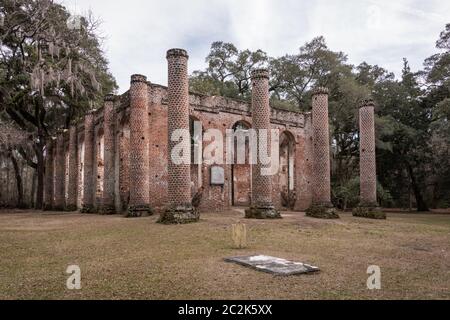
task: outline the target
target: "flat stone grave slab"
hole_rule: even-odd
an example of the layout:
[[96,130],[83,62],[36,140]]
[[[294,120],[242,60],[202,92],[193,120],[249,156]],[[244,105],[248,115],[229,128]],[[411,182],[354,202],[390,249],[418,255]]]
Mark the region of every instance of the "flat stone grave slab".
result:
[[235,263],[244,266],[252,268],[259,271],[275,274],[276,275],[287,276],[303,274],[312,273],[320,271],[321,270],[317,267],[302,263],[298,262],[294,262],[279,258],[268,256],[262,255],[257,256],[253,256],[233,257],[224,259],[226,262]]

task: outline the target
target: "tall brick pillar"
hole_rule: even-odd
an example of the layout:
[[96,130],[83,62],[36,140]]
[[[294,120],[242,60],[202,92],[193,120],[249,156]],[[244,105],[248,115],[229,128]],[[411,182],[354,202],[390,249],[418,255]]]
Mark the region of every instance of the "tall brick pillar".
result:
[[56,146],[55,169],[55,187],[54,194],[55,192],[54,207],[54,211],[61,211],[65,209],[65,176],[66,178],[65,171],[65,154],[64,133],[60,132],[57,137]]
[[[271,113],[269,99],[270,101],[269,88],[269,72],[265,69],[258,69],[251,72],[252,82],[252,115],[253,129],[256,130],[258,138],[257,148],[259,157],[259,150],[263,147],[262,143],[267,143],[266,151],[270,152],[272,146],[270,142],[271,132],[271,125],[270,121]],[[272,201],[272,176],[262,174],[262,169],[265,167],[258,158],[257,164],[252,165],[252,207],[246,211],[246,218],[269,219],[275,219],[282,218],[280,214],[275,208]],[[260,141],[259,130],[268,130],[268,141]]]
[[95,115],[93,111],[85,115],[84,132],[84,171],[83,184],[84,182],[83,191],[83,202],[82,213],[96,213],[95,204],[95,186],[94,181],[97,179],[94,179],[94,152],[95,144],[94,140],[95,136]]
[[130,100],[130,165],[129,171],[130,183],[130,199],[127,216],[130,217],[139,217],[151,214],[149,195],[149,145],[148,141],[149,125],[148,111],[149,97],[147,78],[142,75],[134,75],[131,77]]
[[360,216],[369,218],[382,219],[386,219],[386,214],[382,212],[380,208],[378,208],[377,195],[376,153],[375,122],[374,110],[375,105],[372,99],[367,99],[362,102],[360,106],[359,113],[360,139],[360,207],[355,209],[353,213],[356,216]]
[[44,210],[52,210],[54,205],[54,142],[52,137],[47,144],[45,165],[45,169],[44,200]]
[[104,171],[102,205],[102,214],[115,214],[115,111],[114,107],[115,95],[108,95],[105,97],[104,108]]
[[377,206],[377,188],[376,165],[375,142],[375,131],[374,108],[375,106],[372,100],[365,100],[362,104],[359,111],[360,119],[360,189],[361,205],[368,206]]
[[[174,162],[171,156],[173,148],[181,142],[171,142],[172,133],[176,130],[181,129],[186,130],[189,134],[189,112],[188,65],[188,55],[186,51],[182,49],[172,49],[167,52],[168,68],[168,139],[169,143],[168,154],[168,188],[169,206],[166,212],[161,215],[160,220],[161,223],[184,223],[195,222],[199,220],[199,215],[197,211],[193,209],[191,202],[191,187],[190,164],[178,164]],[[186,150],[190,150],[191,144],[190,138],[183,142]]]
[[68,194],[67,205],[66,207],[67,211],[77,211],[78,187],[78,134],[76,125],[71,125],[69,132],[69,169]]
[[328,100],[329,92],[327,88],[318,87],[313,91],[312,100],[312,125],[313,147],[313,206],[307,210],[307,215],[318,218],[339,218],[335,211],[331,202],[331,176],[330,153],[329,123]]

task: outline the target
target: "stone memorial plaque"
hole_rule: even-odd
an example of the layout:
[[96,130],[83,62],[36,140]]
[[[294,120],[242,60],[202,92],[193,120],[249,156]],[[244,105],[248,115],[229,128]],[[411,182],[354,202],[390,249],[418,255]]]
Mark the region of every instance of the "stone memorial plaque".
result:
[[225,184],[225,175],[224,168],[219,166],[214,166],[212,167],[211,168],[211,185],[220,186],[226,185]]
[[283,276],[288,276],[302,274],[313,273],[321,270],[317,267],[302,263],[289,261],[287,260],[269,256],[259,255],[261,256],[254,256],[234,257],[225,259],[226,262],[229,262],[252,268],[259,271],[270,273]]

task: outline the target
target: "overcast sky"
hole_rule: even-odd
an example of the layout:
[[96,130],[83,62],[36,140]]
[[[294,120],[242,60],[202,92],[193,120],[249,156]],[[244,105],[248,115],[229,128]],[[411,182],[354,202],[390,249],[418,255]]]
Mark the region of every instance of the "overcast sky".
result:
[[289,53],[295,53],[301,45],[319,35],[325,36],[328,45],[332,50],[345,52],[353,65],[365,61],[385,67],[398,75],[402,67],[402,58],[407,56],[414,71],[420,69],[424,59],[436,52],[435,43],[446,23],[450,23],[450,1],[446,0],[279,0],[125,0],[118,1],[105,0],[60,0],[73,14],[83,14],[90,10],[103,21],[102,32],[106,37],[104,48],[110,63],[110,68],[120,87],[119,94],[129,89],[130,74],[138,73],[146,75],[151,82],[165,85],[167,81],[166,50],[176,47],[187,49],[190,56],[189,72],[205,68],[204,60],[213,41],[233,42],[239,49],[262,49],[272,56],[279,56]]

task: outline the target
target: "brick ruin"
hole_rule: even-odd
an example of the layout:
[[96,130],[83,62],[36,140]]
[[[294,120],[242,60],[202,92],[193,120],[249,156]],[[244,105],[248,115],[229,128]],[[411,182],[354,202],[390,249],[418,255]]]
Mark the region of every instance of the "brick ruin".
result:
[[[255,70],[252,74],[253,95],[252,103],[216,96],[207,96],[188,91],[188,56],[185,50],[173,49],[168,51],[168,87],[150,83],[144,75],[132,75],[130,90],[119,96],[107,95],[103,107],[86,115],[84,121],[59,134],[57,138],[48,144],[45,187],[45,209],[79,210],[83,212],[108,214],[123,213],[131,217],[143,216],[154,212],[162,213],[162,217],[189,219],[195,220],[196,216],[190,202],[193,195],[203,186],[203,197],[199,211],[218,212],[237,206],[263,210],[266,217],[278,217],[281,210],[305,211],[314,204],[331,205],[330,170],[330,142],[328,128],[328,91],[321,87],[313,93],[313,113],[298,113],[269,107],[268,72],[264,70]],[[168,138],[173,131],[180,128],[192,129],[194,121],[201,123],[203,132],[209,129],[220,130],[225,137],[227,130],[268,128],[280,130],[280,146],[269,146],[280,148],[280,168],[278,173],[270,177],[258,175],[258,165],[242,164],[213,166],[205,164],[176,165],[171,162],[169,155],[173,147]],[[373,184],[376,177],[373,146],[362,138],[364,146],[362,156],[363,176],[361,180],[363,201],[374,202]],[[370,106],[361,109],[362,135],[374,133],[373,112],[370,120]],[[212,170],[218,167],[224,172],[223,184],[212,183]],[[196,136],[189,141],[191,151],[196,145]],[[199,151],[207,148],[208,142],[204,142]]]
[[376,154],[375,125],[374,108],[375,106],[373,101],[369,99],[364,101],[361,105],[359,111],[361,137],[360,138],[360,167],[361,201],[361,205],[365,207],[377,207],[377,187],[376,164]]
[[[252,192],[253,196],[251,201],[252,207],[246,211],[246,218],[257,218],[261,219],[268,218],[281,218],[280,214],[275,208],[273,204],[273,193],[277,191],[282,192],[277,188],[273,189],[272,176],[262,174],[261,171],[263,164],[259,160],[256,165],[253,165],[252,174]],[[271,120],[269,88],[269,72],[266,70],[254,70],[251,75],[252,79],[252,125],[255,130],[265,129],[267,130],[271,129]],[[259,135],[257,138],[258,142],[256,146],[258,153],[261,148],[266,148],[269,152],[271,148],[271,140],[266,141],[267,145],[263,145]]]

